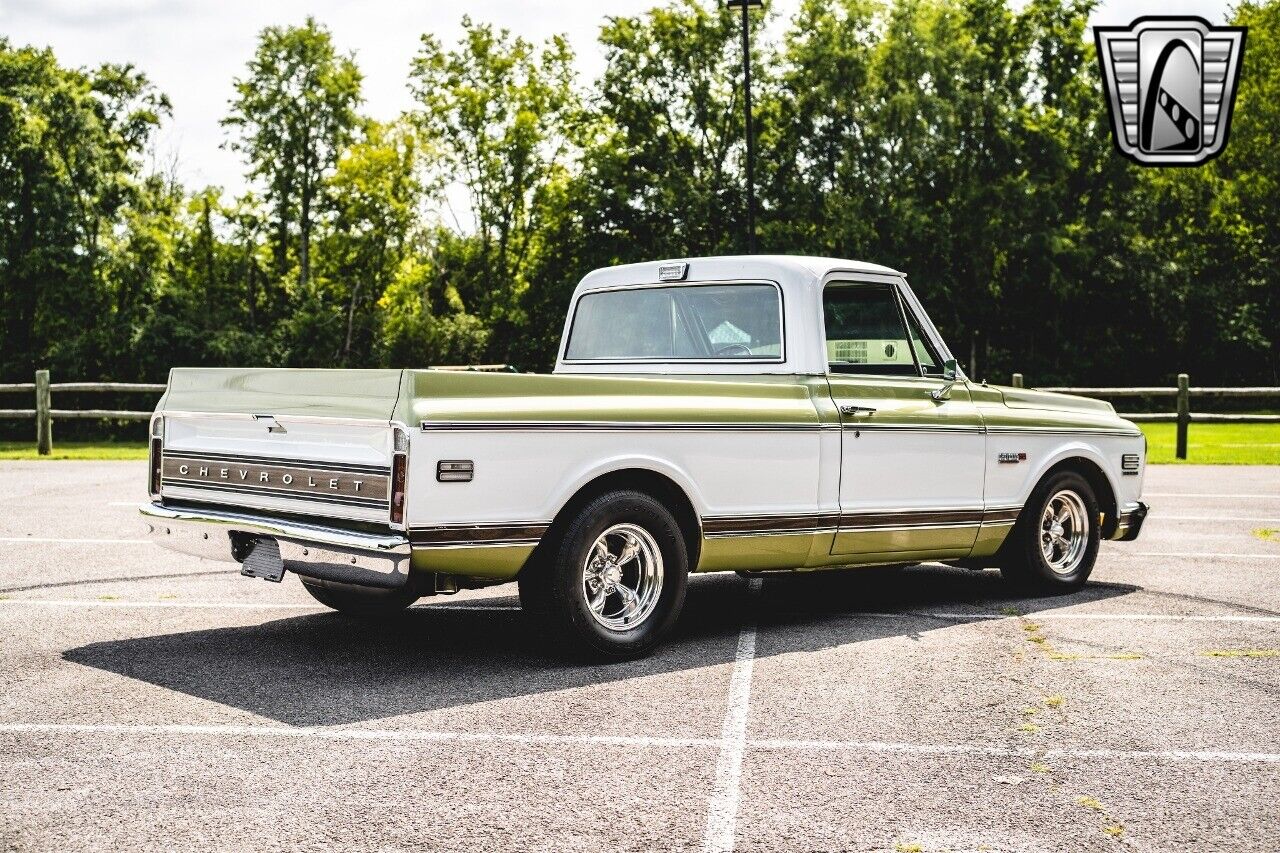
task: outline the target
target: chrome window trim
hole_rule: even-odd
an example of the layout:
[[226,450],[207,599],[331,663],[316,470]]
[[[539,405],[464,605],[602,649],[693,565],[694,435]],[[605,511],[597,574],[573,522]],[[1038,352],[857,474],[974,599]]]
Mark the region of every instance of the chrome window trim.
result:
[[816,422],[781,422],[777,423],[761,422],[723,422],[573,421],[439,421],[423,420],[421,424],[421,431],[548,431],[579,432],[610,431],[727,431],[760,432],[810,432],[840,429],[840,425]]
[[[954,355],[949,349],[925,308],[916,295],[904,276],[899,276],[895,284],[906,305],[911,309],[913,315],[917,320],[925,337],[932,342],[935,352],[944,362],[949,359],[955,359]],[[963,369],[958,372],[963,376]]]
[[[635,364],[691,364],[738,365],[781,364],[787,362],[786,313],[786,304],[784,292],[778,281],[763,279],[728,279],[724,280],[707,279],[692,281],[670,282],[650,282],[598,287],[582,291],[576,294],[571,305],[560,351],[560,363],[587,365]],[[770,285],[777,292],[780,351],[780,356],[759,356],[728,358],[679,358],[645,357],[585,359],[570,359],[568,354],[580,301],[586,296],[610,292],[659,288],[672,289],[678,288],[727,285]]]

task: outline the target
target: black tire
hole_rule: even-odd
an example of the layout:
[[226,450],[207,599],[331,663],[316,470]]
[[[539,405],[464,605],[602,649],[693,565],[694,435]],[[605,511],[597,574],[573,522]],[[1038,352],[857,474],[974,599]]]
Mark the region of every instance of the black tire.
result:
[[[553,644],[577,656],[608,661],[635,659],[650,653],[672,628],[683,606],[689,569],[686,544],[680,526],[670,511],[648,494],[628,490],[605,493],[586,504],[519,574],[518,583],[522,607]],[[600,615],[594,614],[588,601],[588,566],[598,539],[606,536],[606,549],[612,557],[614,536],[631,536],[639,544],[639,534],[605,532],[621,528],[626,531],[643,530],[645,549],[620,567],[613,565],[620,576],[598,588],[615,590],[642,584],[638,577],[641,567],[659,565],[662,574],[655,590],[650,579],[643,587],[652,594],[635,599],[647,602],[643,617],[633,625],[608,627],[601,620],[626,620],[626,604],[618,592],[599,593]]]
[[[1060,471],[1045,478],[1033,491],[1018,520],[1001,550],[1000,566],[1003,577],[1018,588],[1036,593],[1051,595],[1070,593],[1083,587],[1094,567],[1100,542],[1099,510],[1094,490],[1084,477],[1074,471]],[[1056,510],[1067,511],[1073,503],[1076,509],[1054,530],[1045,532],[1046,513],[1052,501]],[[1071,545],[1052,545],[1056,568],[1045,551],[1045,542],[1055,542],[1057,538]],[[1055,520],[1061,515],[1055,510]]]
[[407,586],[396,589],[384,589],[361,587],[318,580],[302,579],[303,586],[318,602],[347,616],[365,619],[384,617],[396,614],[411,606],[420,596]]

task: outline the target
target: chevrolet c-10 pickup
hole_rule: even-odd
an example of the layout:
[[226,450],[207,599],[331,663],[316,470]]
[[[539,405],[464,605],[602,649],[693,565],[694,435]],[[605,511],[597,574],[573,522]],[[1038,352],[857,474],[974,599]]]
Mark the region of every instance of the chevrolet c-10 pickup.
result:
[[432,370],[174,369],[150,426],[149,494],[141,511],[156,542],[184,553],[239,563],[243,574],[277,581],[291,571],[319,602],[351,616],[378,617],[402,610],[422,596],[517,581],[522,607],[549,636],[595,658],[627,658],[649,652],[676,622],[690,572],[770,572],[949,562],[974,568],[997,567],[1009,581],[1042,595],[1079,589],[1093,568],[1101,539],[1135,539],[1148,510],[1141,497],[1146,447],[1142,433],[1102,401],[975,382],[964,374],[903,275],[887,267],[845,260],[786,256],[748,256],[660,261],[595,270],[582,280],[572,297],[554,372],[549,375]]

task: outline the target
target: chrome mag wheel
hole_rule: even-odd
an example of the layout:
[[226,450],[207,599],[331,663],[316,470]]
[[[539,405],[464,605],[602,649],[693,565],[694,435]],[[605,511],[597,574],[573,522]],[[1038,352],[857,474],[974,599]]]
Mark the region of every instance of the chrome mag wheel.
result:
[[661,551],[652,535],[636,524],[623,523],[610,526],[595,541],[583,566],[582,585],[589,611],[600,625],[614,632],[627,631],[643,623],[654,611],[660,598],[663,582],[663,563]]
[[1047,564],[1054,573],[1061,575],[1070,575],[1078,569],[1088,548],[1090,534],[1088,513],[1082,498],[1073,490],[1060,490],[1047,501],[1040,523],[1040,547]]

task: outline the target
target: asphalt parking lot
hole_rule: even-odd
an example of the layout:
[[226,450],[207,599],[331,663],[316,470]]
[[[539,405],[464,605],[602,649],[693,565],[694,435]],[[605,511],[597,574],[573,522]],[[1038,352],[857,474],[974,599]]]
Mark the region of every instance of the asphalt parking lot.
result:
[[606,667],[577,666],[546,655],[531,640],[512,586],[425,600],[399,620],[378,627],[350,622],[317,606],[292,576],[279,585],[240,577],[232,566],[191,560],[142,543],[133,509],[146,473],[142,463],[0,463],[0,850],[214,849],[1083,851],[1112,849],[1274,851],[1280,840],[1280,535],[1255,532],[1280,527],[1280,467],[1160,467],[1146,477],[1152,516],[1137,543],[1105,543],[1091,584],[1078,595],[1040,601],[1010,597],[995,574],[924,565],[891,576],[871,571],[744,581],[735,575],[694,578],[676,637],[651,659]]

